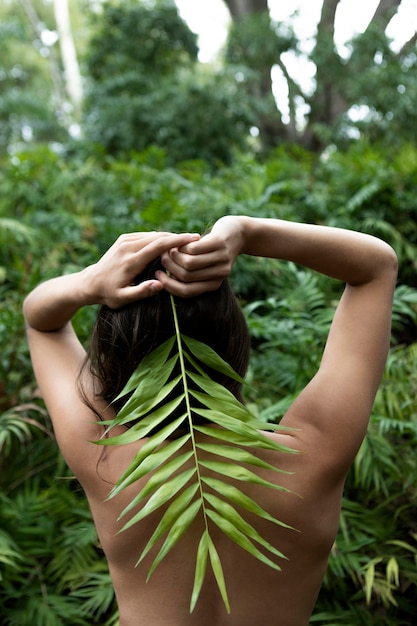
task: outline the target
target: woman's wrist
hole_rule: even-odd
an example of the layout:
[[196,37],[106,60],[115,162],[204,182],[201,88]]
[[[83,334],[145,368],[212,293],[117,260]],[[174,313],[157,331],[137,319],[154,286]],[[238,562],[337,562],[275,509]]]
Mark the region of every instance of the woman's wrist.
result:
[[225,241],[233,257],[233,261],[241,254],[247,253],[246,250],[247,242],[250,236],[251,225],[253,218],[238,215],[240,216],[224,216],[217,221],[212,230],[213,235],[218,230]]
[[89,272],[82,270],[80,272],[56,277],[38,285],[26,298],[23,305],[23,311],[27,325],[37,330],[44,331],[51,331],[58,330],[67,324],[80,308],[87,305],[99,303],[98,299],[91,290],[91,284],[89,278]]
[[73,276],[77,278],[77,282],[74,297],[79,304],[80,308],[84,306],[99,304],[105,304],[105,295],[98,279],[96,268],[97,264],[91,264]]

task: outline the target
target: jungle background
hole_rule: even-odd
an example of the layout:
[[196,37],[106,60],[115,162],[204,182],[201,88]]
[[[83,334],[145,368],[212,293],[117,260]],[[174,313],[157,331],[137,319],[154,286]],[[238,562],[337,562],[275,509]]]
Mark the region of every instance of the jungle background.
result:
[[[306,43],[295,31],[292,20],[274,22],[266,0],[224,0],[231,16],[228,37],[220,56],[210,63],[199,62],[197,38],[180,16],[176,3],[167,1],[3,0],[0,6],[0,624],[15,626],[117,625],[117,614],[111,584],[83,495],[63,463],[33,377],[25,337],[21,306],[25,294],[42,280],[92,264],[123,231],[143,230],[203,231],[223,214],[247,214],[347,227],[380,236],[395,248],[401,265],[395,297],[391,350],[366,437],[347,480],[339,533],[330,557],[329,567],[311,624],[357,626],[410,626],[415,623],[417,600],[417,402],[417,50],[414,30],[398,46],[388,37],[390,23],[401,9],[401,0],[377,1],[368,26],[340,50],[335,44],[335,23],[340,0],[323,0],[315,36]],[[233,281],[254,338],[248,404],[263,417],[277,423],[292,399],[315,372],[341,285],[293,265],[242,257],[234,268]],[[73,321],[81,337],[86,341],[95,310],[82,310]],[[279,73],[286,106],[279,108],[273,91],[272,74]],[[302,73],[311,76],[307,88]]]

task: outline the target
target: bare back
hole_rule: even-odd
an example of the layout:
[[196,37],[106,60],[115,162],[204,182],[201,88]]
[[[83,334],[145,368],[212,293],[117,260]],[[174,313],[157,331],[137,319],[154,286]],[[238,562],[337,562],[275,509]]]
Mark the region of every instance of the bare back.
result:
[[157,568],[146,585],[145,581],[153,555],[135,568],[139,556],[160,519],[160,513],[146,518],[127,531],[116,534],[122,525],[114,520],[142,486],[143,482],[113,500],[104,502],[111,486],[126,468],[143,442],[124,446],[106,448],[97,468],[97,446],[92,451],[90,469],[81,468],[83,486],[87,494],[101,543],[107,558],[118,601],[121,626],[220,626],[224,625],[237,626],[307,626],[324,576],[330,550],[337,532],[343,481],[330,484],[322,466],[314,461],[314,456],[299,447],[304,444],[293,435],[269,434],[273,439],[300,451],[296,455],[262,450],[256,451],[263,459],[292,474],[264,471],[265,478],[290,489],[293,494],[247,484],[238,486],[276,518],[295,529],[286,529],[243,512],[245,519],[255,526],[260,533],[288,558],[280,562],[282,572],[277,572],[246,553],[213,526],[210,530],[222,561],[231,607],[231,614],[227,614],[209,565],[202,592],[194,611],[190,616],[189,609],[197,548],[202,532],[202,518],[196,519],[177,545]]

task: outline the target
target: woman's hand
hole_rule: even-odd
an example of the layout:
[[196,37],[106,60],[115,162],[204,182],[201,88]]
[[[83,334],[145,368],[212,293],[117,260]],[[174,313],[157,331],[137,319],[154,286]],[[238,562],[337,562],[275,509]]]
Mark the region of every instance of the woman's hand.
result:
[[165,285],[156,278],[134,285],[135,277],[141,273],[151,261],[162,255],[168,254],[171,249],[180,250],[200,238],[199,234],[178,234],[155,232],[146,233],[133,233],[121,235],[97,263],[84,269],[86,282],[91,292],[89,297],[96,303],[105,304],[111,308],[118,308],[128,303],[148,297],[163,289]]
[[137,285],[134,284],[135,277],[153,260],[174,247],[180,248],[201,238],[199,234],[178,234],[155,232],[149,233],[134,233],[123,235],[113,244],[98,262],[79,272],[56,277],[38,285],[25,299],[23,308],[27,326],[42,332],[57,331],[64,328],[78,310],[85,305],[105,304],[112,308],[118,308],[133,301],[149,297],[164,287],[157,279],[145,281]]
[[167,291],[181,297],[191,297],[206,292],[216,290],[231,271],[236,258],[242,250],[245,238],[244,217],[226,216],[218,220],[214,225],[210,233],[198,240],[182,246],[177,246],[167,249],[161,256],[162,263],[169,275],[162,271],[156,272],[156,277]]

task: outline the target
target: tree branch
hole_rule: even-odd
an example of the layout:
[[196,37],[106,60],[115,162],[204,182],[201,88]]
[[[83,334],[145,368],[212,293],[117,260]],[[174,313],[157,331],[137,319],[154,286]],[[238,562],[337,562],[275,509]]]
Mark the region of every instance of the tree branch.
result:
[[395,14],[400,4],[401,4],[401,0],[380,0],[375,12],[366,30],[368,30],[372,24],[378,24],[379,28],[384,31]]
[[410,52],[413,47],[414,49],[416,42],[417,44],[417,32],[415,32],[413,36],[407,41],[406,41],[396,55],[397,58],[400,58]]
[[290,121],[288,125],[289,131],[289,136],[293,139],[295,139],[297,135],[296,120],[296,114],[295,97],[300,94],[300,90],[298,86],[292,79],[288,72],[287,68],[280,57],[277,62],[278,67],[280,68],[286,80],[288,88],[288,92],[289,114]]

